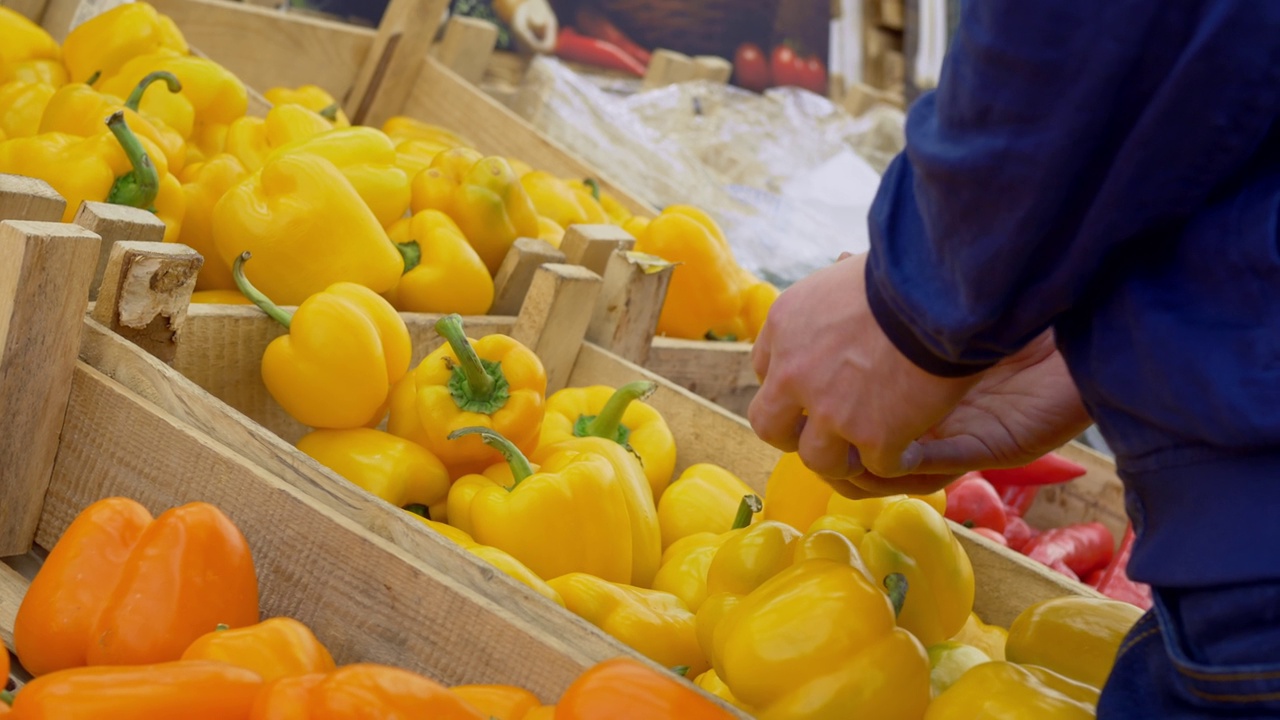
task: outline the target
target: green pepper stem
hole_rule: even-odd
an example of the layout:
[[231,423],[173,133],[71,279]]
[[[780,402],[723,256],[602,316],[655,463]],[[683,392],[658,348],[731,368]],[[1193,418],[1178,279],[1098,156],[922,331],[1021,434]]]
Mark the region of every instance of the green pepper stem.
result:
[[464,334],[461,316],[455,313],[441,318],[435,325],[436,331],[447,341],[454,353],[463,372],[471,397],[488,398],[493,394],[495,381],[485,370],[474,348]]
[[12,707],[15,699],[15,695],[13,691],[3,690],[5,691],[0,691],[0,701]]
[[140,103],[145,92],[155,82],[163,80],[166,84],[170,93],[179,93],[182,89],[181,81],[172,73],[167,71],[157,71],[149,74],[143,78],[131,93],[125,103],[124,107],[135,112],[139,110]]
[[752,494],[743,497],[738,508],[731,530],[735,530],[745,528],[749,526],[752,520],[753,516],[763,510],[763,502],[759,496]]
[[595,418],[586,424],[585,435],[613,440],[617,438],[622,419],[627,409],[633,401],[643,400],[653,394],[657,388],[657,384],[650,381],[637,381],[625,385],[617,389],[609,399]]
[[235,259],[232,270],[235,283],[242,294],[250,300],[269,316],[287,328],[291,327],[292,314],[277,306],[250,282],[245,275],[243,266],[252,256],[249,251],[245,251]]
[[336,102],[318,111],[318,114],[322,117],[331,122],[336,122],[340,108],[338,103]]
[[422,253],[420,244],[416,241],[412,241],[405,243],[395,243],[397,249],[402,256],[404,267],[402,274],[407,274],[419,266],[421,262]]
[[507,491],[513,491],[522,482],[534,473],[528,460],[516,445],[496,431],[490,428],[480,427],[468,427],[454,431],[447,436],[450,441],[470,435],[480,435],[484,443],[496,449],[502,453],[513,474],[514,484]]
[[223,623],[219,623],[215,628],[215,632],[222,632],[226,631],[230,629],[229,625]]
[[682,677],[687,677],[692,667],[688,665],[679,665],[671,668],[672,672]]
[[905,576],[900,573],[892,573],[885,578],[884,584],[888,591],[888,595],[894,610],[895,617],[900,615],[904,606],[908,590],[908,582]]
[[410,513],[429,520],[430,516],[429,507],[424,504],[409,504],[402,509]]
[[91,75],[85,82],[85,84],[91,87],[101,78],[102,72],[100,69]]
[[582,182],[589,188],[594,199],[600,202],[601,196],[601,190],[598,181],[593,178],[587,178]]
[[106,124],[123,149],[133,168],[131,172],[117,178],[105,201],[109,203],[147,209],[151,208],[159,192],[160,177],[150,157],[136,135],[130,130],[124,117],[123,111],[117,111],[108,118]]

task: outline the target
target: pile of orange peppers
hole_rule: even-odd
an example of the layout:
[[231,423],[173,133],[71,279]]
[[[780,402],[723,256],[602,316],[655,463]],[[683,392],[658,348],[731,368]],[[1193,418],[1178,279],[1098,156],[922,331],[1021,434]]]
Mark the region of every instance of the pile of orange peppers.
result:
[[[248,543],[232,521],[212,505],[197,502],[169,510],[154,518],[138,502],[116,496],[92,504],[73,521],[48,556],[19,607],[14,629],[15,652],[33,680],[0,701],[0,713],[16,720],[170,720],[302,720],[306,718],[413,717],[446,720],[725,720],[731,715],[673,676],[624,657],[603,662],[582,673],[552,706],[528,691],[510,685],[466,685],[446,688],[431,679],[400,668],[364,663],[338,665],[321,640],[306,625],[285,616],[260,620],[256,577]],[[10,654],[0,652],[0,670],[9,677]]]
[[230,268],[246,250],[257,259],[246,271],[250,280],[280,304],[297,305],[335,283],[350,282],[384,296],[400,311],[485,315],[495,299],[494,277],[516,238],[539,238],[558,248],[569,225],[610,223],[636,235],[637,249],[677,264],[658,331],[675,337],[749,340],[756,336],[777,290],[739,267],[717,223],[694,207],[670,207],[655,219],[635,216],[593,180],[567,179],[533,169],[515,158],[485,156],[461,135],[405,117],[390,118],[381,128],[353,127],[334,98],[318,87],[270,88],[263,96],[274,105],[264,117],[249,117],[245,84],[216,62],[193,54],[175,23],[145,2],[124,3],[77,26],[60,47],[45,31],[14,11],[0,7],[0,129],[0,171],[45,179],[68,200],[65,220],[71,220],[83,200],[129,205],[154,212],[166,225],[165,240],[186,244],[205,256],[194,302],[241,303]]

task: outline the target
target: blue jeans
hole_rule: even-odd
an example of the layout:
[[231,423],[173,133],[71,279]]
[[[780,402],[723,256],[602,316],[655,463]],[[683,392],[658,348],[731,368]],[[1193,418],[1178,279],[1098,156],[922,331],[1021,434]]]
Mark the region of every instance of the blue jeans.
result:
[[1098,704],[1098,720],[1179,720],[1195,718],[1280,718],[1280,583],[1269,582],[1200,590],[1156,590],[1154,608],[1139,620],[1120,648],[1113,671]]

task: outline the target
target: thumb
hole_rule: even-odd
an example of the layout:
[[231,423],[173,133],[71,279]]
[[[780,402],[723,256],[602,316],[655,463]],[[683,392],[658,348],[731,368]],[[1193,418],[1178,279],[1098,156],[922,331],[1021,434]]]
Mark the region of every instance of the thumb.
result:
[[995,459],[988,447],[976,438],[971,436],[958,436],[935,440],[924,439],[917,444],[920,450],[920,460],[914,471],[921,474],[961,474],[977,469],[990,466]]

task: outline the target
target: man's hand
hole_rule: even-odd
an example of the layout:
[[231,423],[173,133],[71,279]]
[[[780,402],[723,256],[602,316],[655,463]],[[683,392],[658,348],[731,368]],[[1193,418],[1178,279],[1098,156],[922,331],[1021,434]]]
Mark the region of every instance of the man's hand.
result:
[[926,373],[901,354],[880,329],[867,304],[864,275],[866,255],[846,258],[809,276],[783,293],[772,307],[766,324],[754,345],[753,364],[763,383],[749,410],[748,418],[760,438],[785,451],[797,451],[808,467],[827,478],[852,478],[866,471],[887,478],[913,473],[924,459],[921,446],[914,442],[951,413],[980,378],[943,379]]

